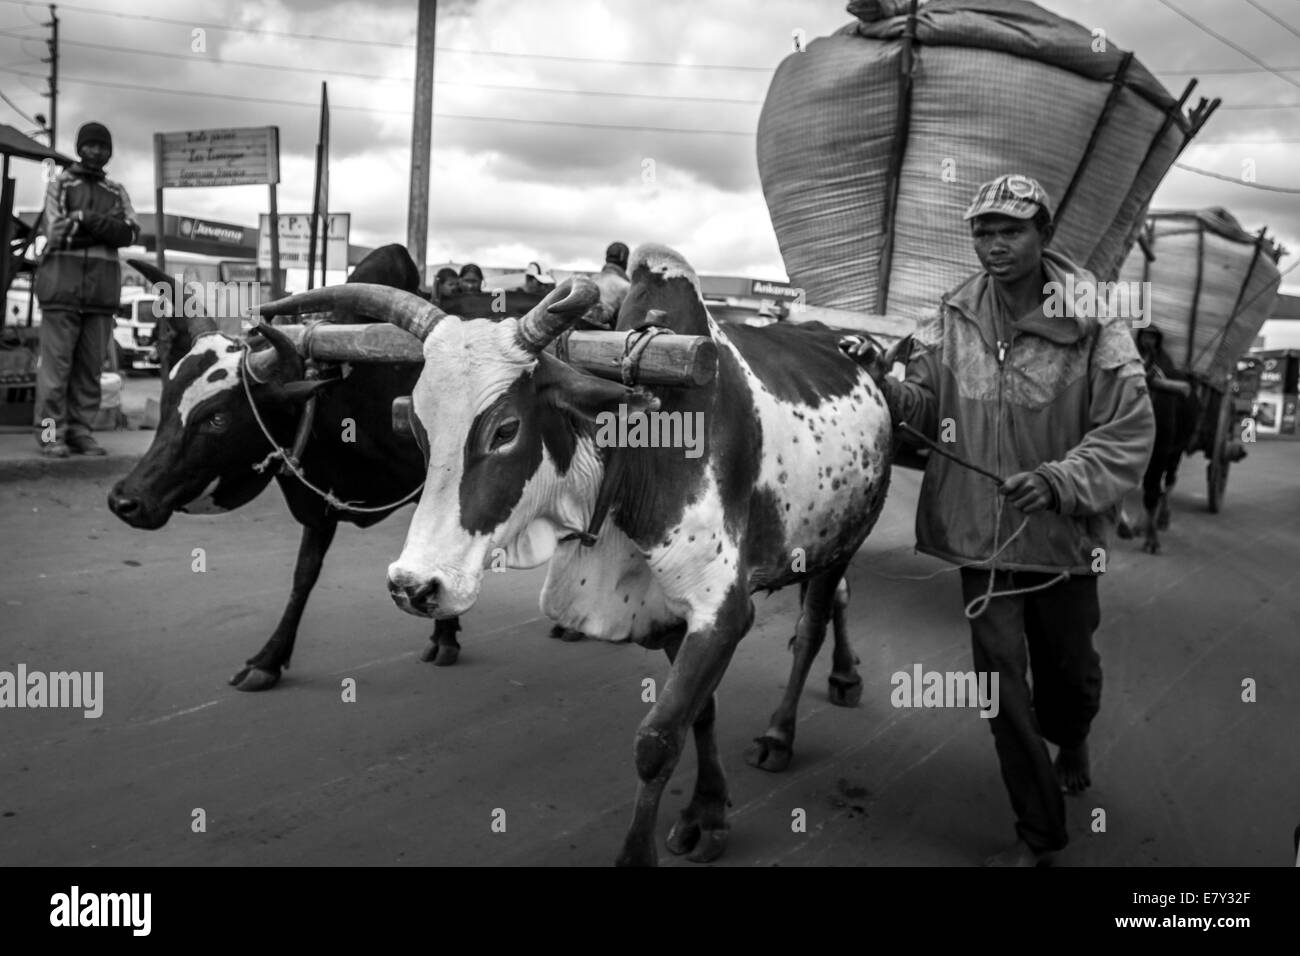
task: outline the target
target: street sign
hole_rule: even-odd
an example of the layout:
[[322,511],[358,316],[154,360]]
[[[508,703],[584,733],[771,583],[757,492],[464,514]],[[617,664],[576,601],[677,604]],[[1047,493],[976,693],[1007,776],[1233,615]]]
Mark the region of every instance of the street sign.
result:
[[[282,214],[278,216],[279,268],[307,269],[309,261],[311,218],[309,213],[299,214]],[[315,261],[320,261],[323,251],[329,263],[340,269],[345,268],[348,261],[348,242],[350,230],[350,213],[331,213],[328,218],[325,249],[318,236]],[[262,268],[270,268],[271,262],[269,216],[263,215],[259,218],[258,264]]]
[[208,129],[155,134],[158,141],[159,178],[161,187],[198,187],[279,183],[278,127],[265,127]]

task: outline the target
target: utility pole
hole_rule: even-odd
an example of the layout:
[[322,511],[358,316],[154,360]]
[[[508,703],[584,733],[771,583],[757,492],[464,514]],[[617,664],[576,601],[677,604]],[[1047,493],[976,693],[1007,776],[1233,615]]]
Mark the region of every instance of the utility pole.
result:
[[417,47],[411,151],[407,247],[418,268],[422,285],[426,282],[427,239],[428,229],[434,63],[437,0],[418,0]]
[[58,37],[59,21],[56,13],[57,7],[50,3],[51,22],[44,25],[52,27],[52,37],[46,42],[51,56],[42,60],[51,64],[48,96],[50,100],[50,120],[48,129],[50,149],[55,149],[57,125],[58,67]]

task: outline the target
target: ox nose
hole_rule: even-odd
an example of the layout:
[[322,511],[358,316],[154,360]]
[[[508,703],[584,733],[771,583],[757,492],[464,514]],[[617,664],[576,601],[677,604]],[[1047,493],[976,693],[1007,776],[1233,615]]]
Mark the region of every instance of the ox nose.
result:
[[140,500],[134,497],[114,493],[110,493],[108,500],[108,506],[113,513],[121,518],[128,520],[138,516],[142,507]]
[[435,576],[423,581],[411,576],[400,575],[388,577],[388,585],[390,595],[396,603],[404,608],[428,613],[437,607],[440,584]]

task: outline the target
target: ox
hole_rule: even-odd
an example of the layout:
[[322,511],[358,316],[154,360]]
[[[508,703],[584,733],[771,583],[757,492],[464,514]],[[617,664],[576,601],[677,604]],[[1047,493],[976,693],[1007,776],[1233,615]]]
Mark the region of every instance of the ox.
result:
[[[113,487],[107,501],[112,512],[134,528],[162,528],[173,512],[202,513],[233,510],[253,499],[268,486],[275,471],[254,469],[272,451],[255,419],[244,390],[240,342],[218,333],[211,318],[173,316],[171,354],[177,356],[163,385],[160,422],[152,444],[133,470]],[[418,376],[418,367],[399,364],[358,364],[345,376],[306,381],[304,363],[284,334],[265,324],[258,329],[274,346],[254,353],[249,359],[256,381],[249,382],[252,398],[275,440],[283,447],[292,446],[300,408],[311,395],[319,396],[311,436],[302,455],[301,470],[315,486],[331,490],[341,501],[373,506],[396,502],[418,487],[425,476],[423,459],[417,448],[391,434],[391,403],[395,397],[409,394]],[[362,513],[337,510],[288,473],[276,476],[291,512],[303,528],[290,596],[279,623],[263,647],[229,680],[233,686],[250,691],[272,688],[290,663],[300,620],[340,521],[366,528],[393,512]],[[356,268],[348,281],[378,283],[414,295],[419,285],[419,273],[403,246],[389,245],[373,251]],[[445,667],[459,657],[456,617],[438,620],[422,659]],[[151,281],[169,283],[170,279],[145,262],[132,262]],[[352,421],[354,442],[343,442],[346,418]]]
[[[711,336],[719,348],[716,380],[700,388],[662,388],[654,395],[578,371],[542,351],[599,297],[590,279],[566,280],[523,319],[497,323],[453,317],[407,293],[370,287],[344,286],[317,290],[263,307],[264,315],[345,309],[392,322],[422,339],[425,363],[413,394],[414,421],[429,449],[426,491],[415,511],[401,556],[389,568],[389,593],[407,613],[442,619],[463,613],[476,604],[488,556],[501,547],[510,566],[529,567],[551,561],[540,604],[549,618],[596,637],[666,650],[671,674],[636,733],[634,752],[639,781],[633,818],[619,857],[621,865],[656,862],[655,820],[662,795],[692,727],[699,764],[693,796],[668,836],[668,849],[702,862],[717,858],[725,849],[727,786],[715,744],[716,689],[736,647],[753,622],[752,593],[807,582],[797,633],[814,648],[823,639],[838,582],[881,511],[890,475],[891,423],[883,398],[868,372],[838,350],[839,334],[823,327],[721,328],[707,312],[695,272],[679,254],[663,246],[642,246],[630,261],[631,286],[621,309],[622,322],[637,325],[654,309],[673,316],[677,331]],[[694,457],[672,447],[613,447],[599,438],[614,417],[653,414],[693,416],[703,424],[703,453]],[[607,517],[589,548],[580,537],[607,505]]]
[[[1138,349],[1145,366],[1150,399],[1156,424],[1152,453],[1143,478],[1143,517],[1139,525],[1143,538],[1142,549],[1149,554],[1158,554],[1161,546],[1158,531],[1167,529],[1170,522],[1169,494],[1175,486],[1181,459],[1196,431],[1200,408],[1199,402],[1187,376],[1177,370],[1163,347],[1163,333],[1154,327],[1140,330],[1137,335]],[[1122,511],[1117,533],[1126,539],[1134,537],[1134,529],[1126,513]]]

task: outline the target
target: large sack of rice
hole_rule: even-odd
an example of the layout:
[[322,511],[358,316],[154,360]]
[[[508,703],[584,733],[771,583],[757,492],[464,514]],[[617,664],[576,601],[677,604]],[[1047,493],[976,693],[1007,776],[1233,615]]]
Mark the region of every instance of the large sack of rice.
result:
[[1220,207],[1195,211],[1154,211],[1147,216],[1141,244],[1134,245],[1119,275],[1124,282],[1150,282],[1147,313],[1151,326],[1162,331],[1165,351],[1178,367],[1218,383],[1235,368],[1236,359],[1247,350],[1274,307],[1281,276],[1277,265],[1282,249],[1264,233],[1248,234],[1231,214]]
[[1100,35],[1024,0],[930,0],[912,21],[902,0],[857,0],[847,8],[859,20],[787,57],[775,72],[760,118],[756,143],[760,178],[789,278],[811,305],[915,316],[934,309],[940,296],[979,268],[962,215],[980,185],[1005,172],[1022,172],[1041,181],[1059,214],[1052,247],[1107,280],[1115,278],[1160,178],[1217,104],[1203,102],[1189,114],[1137,60]]

